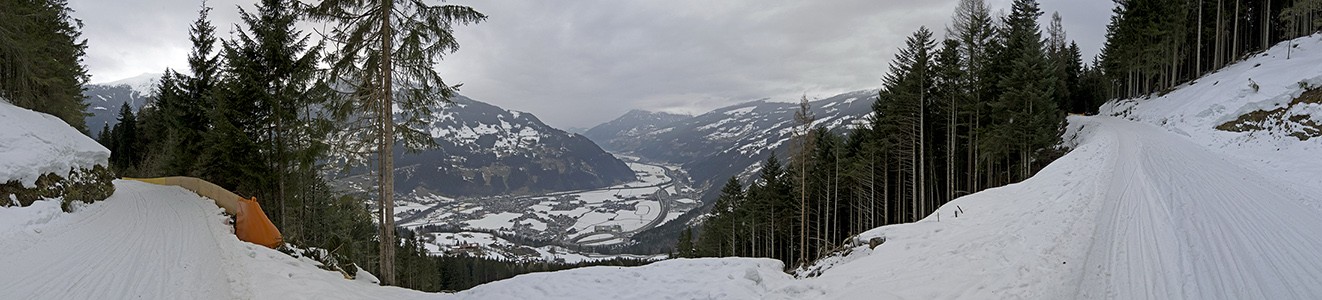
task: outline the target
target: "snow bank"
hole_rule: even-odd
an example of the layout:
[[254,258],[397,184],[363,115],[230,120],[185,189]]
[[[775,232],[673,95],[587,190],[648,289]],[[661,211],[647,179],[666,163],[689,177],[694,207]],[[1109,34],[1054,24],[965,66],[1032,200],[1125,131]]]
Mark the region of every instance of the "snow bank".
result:
[[794,299],[823,295],[821,291],[797,281],[780,271],[783,265],[778,261],[768,259],[736,258],[710,259],[678,259],[663,261],[639,267],[615,267],[597,266],[554,272],[525,274],[509,279],[486,284],[455,294],[459,299],[711,299]]
[[[1184,136],[1219,153],[1231,156],[1265,170],[1267,174],[1301,189],[1311,189],[1315,194],[1322,192],[1322,138],[1314,138],[1303,141],[1290,135],[1301,130],[1289,122],[1267,121],[1263,130],[1236,132],[1217,130],[1217,126],[1235,120],[1246,113],[1284,108],[1286,113],[1281,119],[1293,116],[1322,121],[1322,105],[1308,104],[1289,106],[1290,102],[1306,90],[1300,84],[1315,88],[1322,87],[1322,33],[1280,43],[1265,51],[1179,87],[1170,93],[1146,98],[1128,99],[1109,102],[1101,107],[1101,114],[1121,117],[1158,126]],[[1250,82],[1259,85],[1255,91]],[[1322,202],[1314,205],[1322,209]]]
[[51,173],[67,178],[70,171],[75,168],[91,169],[94,165],[106,165],[111,152],[95,141],[74,129],[56,117],[12,105],[4,99],[0,99],[0,129],[0,159],[0,182],[19,181],[24,187],[33,188],[40,175]]

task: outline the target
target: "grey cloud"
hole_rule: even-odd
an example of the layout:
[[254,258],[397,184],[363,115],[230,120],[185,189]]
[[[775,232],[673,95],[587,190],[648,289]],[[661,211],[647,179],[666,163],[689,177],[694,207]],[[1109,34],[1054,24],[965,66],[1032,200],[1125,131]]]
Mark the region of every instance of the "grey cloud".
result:
[[[448,3],[470,5],[490,16],[487,22],[455,29],[463,48],[443,60],[437,67],[450,84],[463,83],[462,94],[507,108],[531,112],[554,126],[588,127],[610,119],[632,108],[693,113],[763,97],[786,102],[805,94],[811,97],[824,97],[847,91],[876,88],[897,48],[903,45],[904,38],[923,25],[941,34],[956,1],[843,0],[823,1],[792,0],[548,1],[497,1],[453,0]],[[84,36],[90,40],[88,63],[97,81],[106,81],[171,67],[182,68],[188,48],[187,27],[196,16],[198,2],[73,0],[76,16],[87,21]],[[1102,28],[1109,14],[1110,0],[1044,0],[1044,11],[1061,10],[1067,30],[1091,56],[1100,45]],[[236,20],[235,2],[250,8],[252,0],[212,1],[214,22],[224,37]],[[1008,0],[992,0],[993,7],[1008,7]]]

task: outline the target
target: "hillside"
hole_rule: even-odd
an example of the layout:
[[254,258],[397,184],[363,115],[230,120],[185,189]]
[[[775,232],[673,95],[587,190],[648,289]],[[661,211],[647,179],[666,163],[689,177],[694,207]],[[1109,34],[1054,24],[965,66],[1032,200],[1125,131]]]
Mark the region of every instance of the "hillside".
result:
[[86,117],[86,123],[93,137],[98,134],[103,126],[114,127],[118,122],[117,117],[122,105],[127,104],[135,113],[144,106],[158,84],[161,74],[157,73],[146,73],[137,76],[108,82],[87,84],[83,92],[84,102],[88,105],[86,111],[90,115]]
[[[731,176],[753,174],[758,163],[765,160],[772,152],[784,157],[788,150],[797,103],[775,102],[760,100],[717,109],[701,115],[665,125],[651,131],[631,136],[621,136],[611,140],[613,145],[624,146],[615,150],[650,159],[683,165],[690,173],[696,185],[707,183],[717,184]],[[843,129],[861,120],[871,112],[871,106],[876,96],[876,90],[863,90],[838,95],[811,102],[812,112],[816,117],[814,127],[821,126],[835,130]]]
[[[545,124],[532,114],[508,110],[462,96],[455,96],[452,103],[437,111],[427,130],[439,147],[415,153],[398,152],[396,160],[396,193],[420,197],[435,195],[454,196],[475,196],[572,190],[604,187],[634,180],[636,175],[628,166],[581,135],[568,133]],[[350,187],[370,186],[371,177],[359,175],[340,180]]]
[[641,110],[631,110],[620,117],[593,127],[584,132],[583,135],[594,141],[608,151],[627,151],[627,149],[635,149],[641,141],[640,136],[650,133],[667,125],[690,118],[690,115],[674,114],[662,112],[653,112]]

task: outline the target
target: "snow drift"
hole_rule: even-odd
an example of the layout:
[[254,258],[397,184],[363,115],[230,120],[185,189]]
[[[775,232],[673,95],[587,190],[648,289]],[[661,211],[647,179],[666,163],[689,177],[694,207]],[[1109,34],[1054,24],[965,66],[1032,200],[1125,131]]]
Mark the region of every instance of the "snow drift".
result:
[[110,155],[110,151],[95,141],[74,129],[58,118],[50,115],[15,106],[4,99],[0,98],[0,132],[0,183],[18,180],[24,187],[34,187],[39,176],[52,173],[67,178],[70,171],[76,169],[91,169],[97,165],[106,165]]

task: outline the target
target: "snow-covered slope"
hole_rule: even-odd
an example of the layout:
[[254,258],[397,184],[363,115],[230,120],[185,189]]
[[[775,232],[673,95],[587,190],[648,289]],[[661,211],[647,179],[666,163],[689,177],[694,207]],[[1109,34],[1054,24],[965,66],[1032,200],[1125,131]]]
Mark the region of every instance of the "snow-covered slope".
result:
[[312,264],[261,246],[240,241],[233,234],[221,210],[210,200],[183,189],[129,181],[116,181],[116,193],[107,200],[86,206],[68,214],[61,213],[58,201],[41,201],[29,207],[0,208],[0,264],[0,298],[13,299],[337,299],[394,298],[420,295],[414,291],[346,280],[337,273],[320,270]]
[[[604,187],[634,180],[634,172],[623,162],[603,150],[590,140],[578,134],[567,133],[543,123],[533,114],[505,109],[463,96],[455,96],[451,104],[436,110],[427,130],[439,147],[415,153],[407,153],[401,149],[396,156],[396,190],[408,198],[420,198],[434,195],[457,196],[478,196],[572,190]],[[342,180],[344,187],[371,186],[370,177],[359,176]]]
[[[76,168],[90,169],[97,165],[107,165],[110,151],[57,118],[53,116],[14,106],[0,97],[0,124],[4,125],[0,132],[0,183],[19,181],[26,187],[34,187],[39,176],[51,173],[67,178],[70,171]],[[0,201],[8,201],[11,199],[0,199]]]
[[[717,109],[704,114],[665,125],[646,133],[617,137],[612,140],[616,150],[650,159],[684,165],[697,185],[708,182],[716,186],[731,176],[754,174],[759,162],[763,161],[773,152],[784,157],[789,146],[797,103],[775,102],[759,100]],[[870,113],[877,94],[877,90],[862,90],[842,94],[811,102],[812,112],[816,118],[814,125],[837,130],[843,129],[862,120]]]
[[86,117],[86,124],[93,135],[97,135],[102,126],[112,127],[118,123],[117,119],[121,106],[128,105],[135,113],[147,103],[147,99],[159,85],[160,73],[145,73],[132,77],[108,82],[88,84],[83,91],[84,103],[88,105],[85,111],[91,115]]
[[639,110],[631,110],[616,119],[597,125],[585,131],[583,135],[589,138],[608,151],[626,151],[630,149],[637,149],[638,143],[643,140],[638,138],[670,124],[694,117],[689,115],[677,114]]

